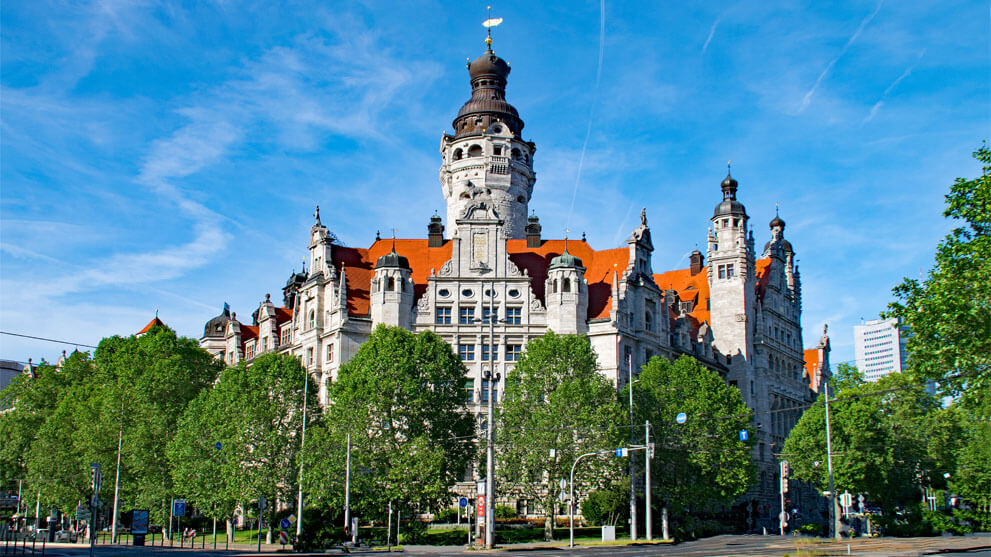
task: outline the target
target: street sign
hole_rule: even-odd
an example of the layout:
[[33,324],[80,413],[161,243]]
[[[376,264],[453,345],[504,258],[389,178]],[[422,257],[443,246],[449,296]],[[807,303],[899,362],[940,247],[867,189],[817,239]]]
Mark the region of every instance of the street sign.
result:
[[478,495],[476,501],[476,516],[480,518],[485,516],[485,495]]
[[218,441],[215,445],[216,450],[218,450],[218,451],[222,449],[222,443]]
[[568,484],[566,479],[562,478],[559,481],[559,485],[560,489],[564,490],[567,486]]
[[285,546],[288,542],[288,534],[286,530],[282,530],[279,535],[280,539],[280,543]]
[[655,443],[651,442],[648,445],[648,458],[652,458],[654,457],[655,449]]
[[90,510],[87,506],[83,505],[78,505],[75,513],[77,520],[84,520],[88,521],[91,515]]
[[618,457],[626,457],[628,454],[628,450],[630,449],[623,447],[625,448],[617,448],[615,451],[615,456]]
[[258,505],[260,510],[265,510],[267,507],[267,502],[264,496],[260,496],[258,501]]
[[468,499],[465,497],[460,497],[459,502],[459,507],[464,508],[468,506]]
[[289,520],[285,518],[280,521],[280,527],[284,529],[288,529],[289,528],[291,524]]
[[477,483],[477,493],[485,493],[486,491],[486,481],[487,480],[483,479]]
[[740,430],[739,433],[739,437],[740,441],[747,441],[749,437],[748,431],[746,430]]
[[92,494],[91,497],[90,503],[92,507],[96,507],[97,508],[102,507],[103,503],[102,502],[99,498],[97,494]]
[[173,515],[179,517],[185,516],[186,504],[185,500],[178,500],[178,499],[173,502],[174,507],[173,508]]
[[848,492],[844,492],[840,497],[841,506],[849,508],[852,504],[852,495]]
[[684,424],[685,423],[687,419],[687,415],[684,412],[680,413],[676,416],[676,422],[680,424]]

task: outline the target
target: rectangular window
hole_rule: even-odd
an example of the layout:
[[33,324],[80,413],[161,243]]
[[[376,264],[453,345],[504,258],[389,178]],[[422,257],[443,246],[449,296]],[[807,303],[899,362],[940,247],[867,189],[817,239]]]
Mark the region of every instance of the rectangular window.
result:
[[475,312],[475,308],[472,306],[463,306],[459,308],[459,324],[466,325],[473,324],[474,320]]
[[475,358],[475,344],[460,344],[458,349],[459,351],[459,357],[464,361],[473,361]]
[[506,352],[506,361],[518,361],[521,351],[522,345],[518,344],[511,344],[506,346],[505,350]]
[[482,307],[482,323],[486,324],[490,324],[490,312],[495,322],[498,322],[498,307],[492,308],[486,307]]
[[253,344],[249,345],[246,349],[246,357],[247,359],[251,359],[254,357],[255,353],[255,348]]
[[326,358],[326,362],[330,364],[333,360],[334,356],[334,344],[328,344],[327,347]]
[[291,330],[288,324],[283,326],[281,333],[281,344],[286,345],[290,344],[290,334]]
[[436,307],[436,313],[435,324],[444,325],[451,324],[451,307]]
[[482,353],[481,357],[482,361],[489,361],[489,355],[491,349],[492,359],[494,361],[498,361],[498,345],[494,345],[482,344]]
[[465,398],[465,404],[472,404],[474,401],[474,379],[466,379],[464,384]]
[[726,277],[726,265],[719,265],[718,268],[718,278],[721,279],[725,279]]
[[506,324],[521,324],[521,308],[518,307],[514,308],[506,308]]
[[[489,380],[482,380],[481,403],[488,403],[489,399]],[[492,400],[494,404],[498,404],[498,392],[497,388],[493,388],[492,393]],[[494,384],[493,387],[497,387]]]
[[734,265],[732,264],[727,264],[726,267],[726,273],[727,277],[725,278],[732,278],[735,276],[734,269]]
[[314,350],[312,347],[307,349],[307,353],[306,366],[309,367],[313,365],[314,359]]

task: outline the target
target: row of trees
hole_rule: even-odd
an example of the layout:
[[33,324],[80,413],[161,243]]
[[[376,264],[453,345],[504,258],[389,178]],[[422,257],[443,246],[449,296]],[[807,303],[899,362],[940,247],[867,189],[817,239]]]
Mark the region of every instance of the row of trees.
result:
[[[387,506],[419,512],[438,511],[452,502],[451,486],[470,477],[473,463],[483,462],[477,422],[463,407],[465,367],[448,344],[431,332],[416,333],[380,326],[328,388],[329,406],[318,405],[318,389],[295,357],[270,353],[226,370],[190,339],[180,338],[163,326],[139,337],[105,339],[91,356],[76,352],[58,368],[42,364],[33,376],[18,377],[2,396],[11,409],[0,416],[0,473],[5,478],[21,478],[44,502],[67,511],[88,496],[88,464],[98,461],[106,471],[115,471],[118,439],[121,443],[121,509],[148,508],[159,523],[168,519],[170,499],[185,498],[203,514],[226,521],[238,504],[245,508],[262,496],[286,505],[295,503],[301,462],[307,504],[338,514],[343,507],[346,437],[352,437],[352,512],[366,518],[381,518]],[[588,338],[550,333],[532,342],[507,378],[507,389],[498,415],[497,470],[501,491],[526,499],[548,514],[547,530],[550,535],[558,479],[566,478],[577,455],[643,441],[643,421],[654,423],[656,494],[680,508],[727,504],[745,490],[753,477],[748,444],[738,441],[736,431],[746,427],[746,409],[738,392],[690,357],[671,362],[655,358],[645,366],[634,389],[637,426],[632,437],[624,403],[628,398],[601,374]],[[580,468],[580,492],[622,484],[624,460],[603,458]],[[680,426],[673,421],[679,411],[694,417],[735,414],[736,420],[691,420]],[[100,498],[109,503],[113,495],[113,482],[105,481]],[[302,445],[304,405],[307,422],[306,445]],[[267,521],[274,522],[276,506],[271,505]]]

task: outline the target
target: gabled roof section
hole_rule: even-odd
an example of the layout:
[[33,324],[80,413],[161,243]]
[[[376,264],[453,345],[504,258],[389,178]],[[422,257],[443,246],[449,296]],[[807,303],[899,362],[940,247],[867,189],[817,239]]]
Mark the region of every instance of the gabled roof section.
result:
[[281,325],[286,322],[290,322],[293,317],[293,310],[289,308],[283,307],[276,307],[275,310],[276,322]]
[[[392,251],[392,239],[378,240],[367,249],[334,246],[333,251],[334,264],[338,271],[344,270],[346,278],[348,315],[354,317],[367,317],[370,312],[370,282],[374,272],[374,266],[378,258]],[[443,264],[451,258],[452,243],[448,240],[440,247],[428,247],[428,239],[394,239],[396,253],[407,258],[411,268],[411,277],[414,283],[414,297],[418,299],[426,290],[427,277],[434,271],[439,271]]]
[[690,268],[675,270],[653,275],[655,282],[662,291],[673,290],[677,293],[679,301],[693,301],[693,310],[687,314],[691,322],[693,333],[697,332],[699,326],[710,321],[710,313],[708,308],[709,294],[708,265],[692,276]]
[[153,328],[157,326],[165,327],[167,326],[164,322],[159,319],[157,315],[143,328],[135,335],[142,335],[148,332]]
[[242,324],[240,328],[241,330],[241,338],[242,342],[253,339],[258,337],[259,333],[259,326],[246,325]]
[[[620,248],[598,251],[593,249],[584,241],[567,240],[567,249],[570,254],[579,258],[586,268],[585,277],[588,284],[589,305],[588,312],[588,319],[608,318],[611,308],[611,289],[613,273],[622,274],[629,263],[629,248]],[[507,250],[511,261],[523,272],[524,268],[532,279],[532,287],[535,296],[543,302],[545,301],[544,287],[551,260],[565,252],[565,240],[544,240],[539,248],[528,248],[526,239],[509,239],[507,243]]]

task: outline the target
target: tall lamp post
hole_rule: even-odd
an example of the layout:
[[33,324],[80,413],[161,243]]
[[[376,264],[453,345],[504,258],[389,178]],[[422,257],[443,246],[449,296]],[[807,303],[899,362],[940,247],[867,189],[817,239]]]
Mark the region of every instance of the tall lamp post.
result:
[[307,421],[307,400],[309,377],[309,370],[305,370],[304,375],[303,406],[303,418],[301,438],[300,455],[300,463],[298,487],[298,505],[296,527],[296,538],[299,539],[302,529],[303,507],[303,472],[304,458],[305,436]]
[[[635,461],[631,458],[629,463],[630,467],[630,532],[631,540],[637,540],[637,510],[635,480]],[[632,350],[628,357],[628,379],[629,401],[630,427],[630,439],[632,444],[634,432],[633,382]]]
[[827,439],[827,459],[830,512],[832,527],[834,531],[834,537],[838,542],[841,538],[839,519],[836,507],[836,495],[834,487],[834,483],[833,470],[831,456],[831,438],[829,412],[829,387],[827,382],[824,386],[825,400],[825,423]]
[[121,414],[117,455],[114,494],[113,513],[111,539],[113,544],[117,542],[117,528],[118,512],[119,490],[120,468],[121,457],[122,439],[124,412],[124,398],[122,395]]
[[483,376],[488,382],[487,431],[487,444],[486,459],[487,469],[486,485],[485,544],[486,549],[491,549],[494,544],[494,421],[494,384],[500,380],[500,375],[495,372],[494,328],[496,317],[494,310],[494,282],[491,282],[488,294],[489,302],[489,312],[488,319],[490,327],[489,346],[490,370]]

